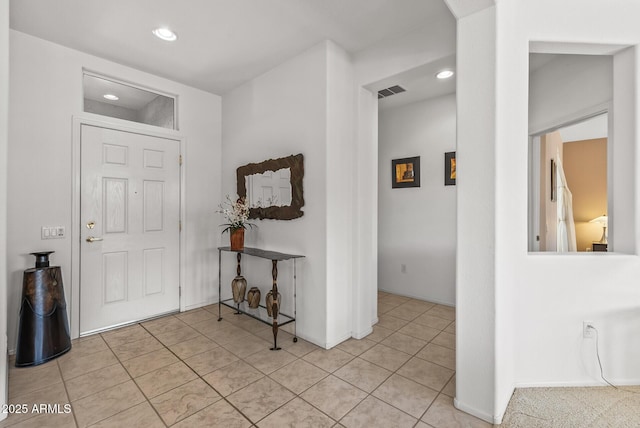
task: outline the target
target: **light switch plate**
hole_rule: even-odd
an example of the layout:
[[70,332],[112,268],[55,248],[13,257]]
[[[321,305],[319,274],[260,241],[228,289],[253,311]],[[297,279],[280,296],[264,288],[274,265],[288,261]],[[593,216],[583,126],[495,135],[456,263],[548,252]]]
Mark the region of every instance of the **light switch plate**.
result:
[[61,239],[66,236],[66,232],[65,227],[61,226],[43,226],[41,229],[41,239],[45,240],[46,239]]

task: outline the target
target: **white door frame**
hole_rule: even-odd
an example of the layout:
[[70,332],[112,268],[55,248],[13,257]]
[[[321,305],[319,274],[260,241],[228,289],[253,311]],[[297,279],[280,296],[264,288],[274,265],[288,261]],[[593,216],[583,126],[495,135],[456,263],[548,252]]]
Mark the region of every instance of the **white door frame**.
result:
[[[80,155],[81,133],[81,125],[87,125],[101,127],[126,132],[140,134],[179,141],[181,158],[185,160],[186,138],[176,130],[162,129],[150,125],[134,123],[133,122],[86,113],[81,115],[74,115],[72,119],[73,123],[72,140],[72,216],[70,238],[71,236],[71,280],[66,292],[70,319],[70,331],[72,340],[80,336],[80,232],[81,228],[80,215],[80,190],[81,179],[80,172],[81,162]],[[185,190],[186,166],[183,162],[180,172],[180,219],[182,227],[180,232],[179,245],[179,276],[180,298],[179,306],[181,312],[185,310],[184,303],[186,301],[183,288],[185,281],[186,228],[184,222],[185,216]]]

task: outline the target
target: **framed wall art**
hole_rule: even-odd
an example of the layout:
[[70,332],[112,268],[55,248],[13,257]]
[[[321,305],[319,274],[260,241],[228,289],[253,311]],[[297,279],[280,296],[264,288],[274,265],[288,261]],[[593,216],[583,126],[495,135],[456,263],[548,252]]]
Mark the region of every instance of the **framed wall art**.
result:
[[456,185],[456,152],[445,152],[444,178],[444,182],[445,186],[448,185]]
[[392,160],[392,188],[397,188],[420,187],[420,156],[412,157]]

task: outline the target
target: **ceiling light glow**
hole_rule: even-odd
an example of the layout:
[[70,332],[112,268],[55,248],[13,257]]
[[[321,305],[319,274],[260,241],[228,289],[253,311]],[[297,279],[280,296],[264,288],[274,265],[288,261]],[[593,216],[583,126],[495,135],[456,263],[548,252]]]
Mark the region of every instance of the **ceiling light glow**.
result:
[[454,74],[454,72],[450,70],[442,70],[436,74],[436,77],[439,79],[446,79],[452,77]]
[[102,96],[104,98],[111,101],[115,101],[119,100],[119,97],[113,94],[106,94]]
[[161,27],[156,29],[152,31],[155,36],[163,40],[168,41],[175,41],[177,38],[177,34],[165,27]]

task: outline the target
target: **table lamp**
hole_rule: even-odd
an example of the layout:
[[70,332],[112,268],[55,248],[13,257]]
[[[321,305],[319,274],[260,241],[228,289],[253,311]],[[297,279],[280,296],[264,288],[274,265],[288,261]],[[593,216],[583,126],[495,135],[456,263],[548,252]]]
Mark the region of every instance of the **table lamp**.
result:
[[589,221],[591,223],[596,223],[600,224],[603,228],[603,232],[600,241],[598,241],[598,243],[607,244],[607,236],[608,218],[606,214],[602,215]]

